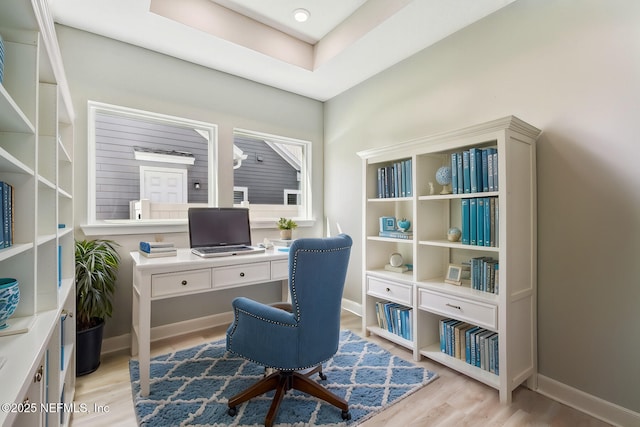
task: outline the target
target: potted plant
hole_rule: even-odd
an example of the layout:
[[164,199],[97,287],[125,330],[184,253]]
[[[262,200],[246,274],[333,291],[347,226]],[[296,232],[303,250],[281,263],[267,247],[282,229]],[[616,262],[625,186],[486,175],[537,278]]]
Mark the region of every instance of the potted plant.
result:
[[277,223],[277,226],[280,231],[281,238],[285,240],[290,240],[292,237],[292,230],[297,228],[297,223],[290,219],[280,217]]
[[101,240],[84,240],[75,242],[75,274],[76,296],[76,340],[77,352],[76,375],[81,376],[95,371],[100,364],[100,357],[105,319],[111,317],[113,309],[112,299],[114,293],[120,257],[116,249],[117,243],[110,240]]

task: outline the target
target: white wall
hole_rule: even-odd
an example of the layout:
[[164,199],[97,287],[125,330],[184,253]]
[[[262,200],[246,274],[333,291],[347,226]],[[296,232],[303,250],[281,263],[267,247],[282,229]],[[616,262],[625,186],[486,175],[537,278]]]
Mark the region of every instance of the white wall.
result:
[[[233,199],[233,128],[240,128],[312,141],[312,192],[313,214],[318,220],[313,227],[296,229],[297,236],[320,236],[323,232],[323,108],[322,103],[130,45],[63,26],[56,26],[57,33],[76,114],[74,161],[75,184],[74,195],[75,232],[78,239],[84,238],[79,225],[87,222],[87,100],[96,101],[218,124],[219,205],[231,207]],[[164,325],[212,314],[230,311],[231,301],[239,293],[234,290],[162,301],[155,304],[152,317],[152,326]],[[137,247],[140,240],[154,240],[156,235],[107,236],[89,236],[114,239],[121,245],[120,252],[123,260],[118,277],[113,318],[106,322],[105,337],[114,337],[129,333],[131,322],[131,293],[132,263],[128,254]],[[263,301],[280,300],[280,285],[270,286],[243,288],[244,295]],[[253,234],[254,243],[262,241],[264,237],[278,238],[279,234],[274,222],[273,230],[256,230]],[[187,233],[173,233],[161,236],[166,240],[174,241],[177,246],[188,247]]]
[[538,200],[538,300],[539,370],[542,375],[633,411],[640,412],[640,364],[637,359],[640,354],[640,261],[640,166],[640,2],[625,0],[520,0],[326,103],[325,106],[325,212],[353,235],[355,242],[346,296],[359,303],[361,299],[361,166],[357,151],[487,121],[513,114],[543,130],[537,148]]

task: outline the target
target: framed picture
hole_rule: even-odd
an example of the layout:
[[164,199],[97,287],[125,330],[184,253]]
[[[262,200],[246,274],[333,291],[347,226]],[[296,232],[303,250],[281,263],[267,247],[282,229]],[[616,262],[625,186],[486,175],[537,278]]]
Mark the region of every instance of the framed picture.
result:
[[462,266],[453,264],[449,264],[445,278],[444,282],[460,286],[461,284]]

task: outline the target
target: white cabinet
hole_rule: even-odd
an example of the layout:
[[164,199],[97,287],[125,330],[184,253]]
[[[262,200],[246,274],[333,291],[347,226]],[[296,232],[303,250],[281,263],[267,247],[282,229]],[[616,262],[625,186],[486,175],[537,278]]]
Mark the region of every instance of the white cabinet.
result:
[[0,402],[37,403],[36,414],[17,410],[0,412],[0,425],[68,425],[69,415],[58,413],[56,404],[72,402],[75,383],[75,317],[73,209],[73,110],[52,20],[46,0],[5,0],[0,3],[0,34],[4,42],[4,78],[0,87],[0,181],[10,185],[13,193],[12,221],[3,223],[11,233],[12,245],[0,248],[0,276],[16,278],[19,282],[21,298],[15,314],[9,319],[9,326],[0,331],[0,358],[4,362],[0,370]]
[[[391,340],[409,349],[416,360],[423,356],[437,361],[499,390],[501,402],[510,402],[512,390],[524,382],[534,380],[537,368],[536,351],[536,208],[535,141],[541,131],[515,117],[511,116],[483,124],[358,153],[363,160],[363,326],[366,331]],[[490,166],[495,169],[496,187],[477,188],[441,194],[442,186],[436,181],[436,173],[441,166],[452,166],[452,154],[461,155],[465,153],[494,154]],[[412,222],[411,234],[402,235],[403,239],[379,236],[382,217],[408,219]],[[450,265],[467,267],[473,260],[475,272],[473,284],[463,278],[461,286],[444,282]],[[393,253],[400,254],[409,269],[403,273],[384,269]],[[464,352],[477,339],[482,364],[472,362]],[[463,229],[464,242],[447,240],[447,231],[452,227]],[[385,315],[385,303],[395,319],[393,324],[385,324],[381,317]],[[487,221],[480,223],[479,213],[487,203]],[[487,226],[487,240],[479,241],[480,228]],[[481,156],[478,163],[464,163],[483,168]],[[466,241],[472,231],[477,241]]]

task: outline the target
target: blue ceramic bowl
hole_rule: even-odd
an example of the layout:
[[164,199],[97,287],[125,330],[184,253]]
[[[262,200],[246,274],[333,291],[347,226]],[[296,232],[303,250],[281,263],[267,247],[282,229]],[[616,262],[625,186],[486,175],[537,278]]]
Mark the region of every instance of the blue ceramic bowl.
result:
[[0,329],[8,328],[7,319],[11,317],[17,308],[20,298],[20,293],[17,279],[11,278],[0,278]]

